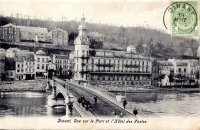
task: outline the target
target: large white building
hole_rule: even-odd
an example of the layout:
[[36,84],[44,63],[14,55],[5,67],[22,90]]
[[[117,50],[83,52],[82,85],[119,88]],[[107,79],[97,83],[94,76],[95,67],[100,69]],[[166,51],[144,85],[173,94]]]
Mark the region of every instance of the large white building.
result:
[[36,71],[36,75],[39,76],[44,76],[44,72],[45,74],[47,72],[47,68],[49,64],[49,63],[51,60],[50,56],[45,53],[44,51],[40,50],[36,52],[35,55],[35,61],[36,67],[35,65],[36,69],[35,67]]
[[126,51],[116,51],[108,50],[90,49],[89,46],[89,40],[87,34],[87,29],[85,23],[85,19],[86,18],[82,17],[81,22],[78,29],[79,30],[79,34],[75,41],[74,46],[75,44],[74,57],[74,80],[81,82],[88,82],[92,84],[97,84],[95,83],[102,84],[123,84],[125,83],[131,86],[149,86],[151,83],[151,61],[150,59],[137,54],[136,55],[135,48],[131,46],[127,47],[128,52]]
[[54,30],[50,31],[47,35],[47,42],[48,42],[52,43],[57,46],[68,46],[68,32],[64,30],[59,28],[55,28]]

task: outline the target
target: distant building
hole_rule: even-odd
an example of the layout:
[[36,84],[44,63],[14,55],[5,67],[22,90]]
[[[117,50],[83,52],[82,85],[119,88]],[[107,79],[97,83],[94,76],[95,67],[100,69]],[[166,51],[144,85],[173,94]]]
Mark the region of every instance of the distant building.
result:
[[68,46],[68,32],[64,30],[59,28],[55,28],[54,30],[50,31],[47,35],[47,41],[53,43],[54,45],[61,46]]
[[20,40],[20,32],[19,28],[15,27],[17,26],[10,23],[8,24],[7,24],[3,26],[0,27],[0,40],[6,42],[19,42]]
[[136,51],[136,47],[132,45],[129,45],[127,48],[127,52],[136,54],[137,52]]
[[154,61],[152,64],[152,84],[153,86],[157,86],[161,85],[159,83],[165,84],[166,86],[166,82],[168,84],[167,82],[169,82],[169,77],[170,75],[174,75],[174,70],[175,66],[172,63],[172,62],[166,60],[163,60],[159,61]]
[[14,80],[32,80],[36,78],[35,64],[34,59],[34,53],[30,52],[29,53],[19,54],[18,53],[15,57],[15,59],[16,65],[15,63],[16,73],[15,71],[16,79]]
[[15,74],[16,70],[15,66],[16,68],[16,62],[14,57],[6,57],[5,64],[6,78],[8,80],[13,81],[17,78],[15,77],[16,75]]
[[185,81],[193,79],[194,80],[196,80],[198,77],[199,70],[198,65],[198,60],[190,60],[172,59],[167,59],[169,60],[158,61],[154,61],[152,65],[152,85],[154,86],[165,85],[169,85],[168,81],[172,83],[172,82],[176,82],[176,80],[179,80],[179,82],[184,79]]
[[190,77],[196,78],[198,70],[198,60],[194,60],[190,59],[192,60],[188,60],[172,59],[167,60],[170,61],[174,66],[174,74],[176,75],[180,75]]
[[75,63],[74,68],[74,80],[81,82],[87,82],[93,84],[112,84],[114,85],[125,84],[132,86],[147,86],[151,85],[151,68],[152,64],[150,59],[137,54],[135,54],[135,50],[134,47],[129,47],[128,52],[124,51],[101,50],[95,49],[89,49],[89,40],[87,36],[87,29],[85,24],[85,20],[84,16],[81,20],[81,24],[78,29],[79,30],[79,34],[75,41],[74,62]]
[[29,43],[29,41],[33,42],[35,41],[42,42],[46,42],[46,37],[48,32],[47,28],[36,27],[22,26],[18,26],[16,27],[20,29],[20,39],[23,43],[23,41],[28,41]]
[[6,54],[5,49],[0,48],[0,80],[4,80],[5,78],[5,56]]
[[69,55],[65,55],[53,54],[52,60],[56,67],[56,73],[55,74],[60,76],[64,76],[68,74],[67,73],[70,69],[71,66],[69,58]]
[[36,76],[45,76],[43,75],[47,72],[47,68],[49,64],[49,61],[51,61],[50,55],[49,57],[44,51],[40,50],[36,52],[35,57],[36,71]]
[[17,48],[10,48],[6,50],[6,57],[9,58],[14,58],[17,53],[20,53],[21,50]]

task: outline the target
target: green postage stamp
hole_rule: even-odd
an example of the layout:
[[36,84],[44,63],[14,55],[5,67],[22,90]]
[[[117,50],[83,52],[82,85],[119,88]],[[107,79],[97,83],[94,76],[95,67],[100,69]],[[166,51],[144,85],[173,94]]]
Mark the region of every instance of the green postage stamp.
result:
[[198,34],[198,5],[197,1],[183,1],[179,2],[174,2],[171,4],[171,8],[169,8],[171,11],[171,26],[172,36],[197,36]]

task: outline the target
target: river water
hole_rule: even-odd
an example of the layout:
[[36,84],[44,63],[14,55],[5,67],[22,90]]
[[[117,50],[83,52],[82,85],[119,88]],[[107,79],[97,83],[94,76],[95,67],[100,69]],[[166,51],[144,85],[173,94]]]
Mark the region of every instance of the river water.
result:
[[[178,93],[131,93],[127,94],[128,100],[129,98],[127,108],[130,109],[137,108],[139,112],[140,115],[145,116],[151,117],[152,116],[200,116],[200,93],[192,93],[188,94]],[[58,107],[53,109],[47,106],[47,98],[48,94],[46,93],[32,92],[7,92],[0,95],[0,117],[11,116],[65,116],[66,112],[65,107]]]
[[47,106],[47,98],[48,94],[47,93],[33,92],[5,92],[0,94],[0,117],[9,116],[65,116],[66,114],[66,110],[64,106],[53,108]]

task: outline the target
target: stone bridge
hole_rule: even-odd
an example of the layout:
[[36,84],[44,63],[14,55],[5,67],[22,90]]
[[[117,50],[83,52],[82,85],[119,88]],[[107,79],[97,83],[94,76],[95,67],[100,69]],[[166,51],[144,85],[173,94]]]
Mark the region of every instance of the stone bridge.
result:
[[70,107],[68,106],[73,104],[74,107],[80,115],[81,116],[87,117],[86,116],[92,117],[94,116],[91,112],[87,111],[84,109],[80,107],[79,103],[78,103],[76,98],[69,92],[69,86],[72,86],[72,84],[68,82],[63,82],[62,80],[58,79],[53,79],[55,80],[50,82],[50,86],[52,86],[52,94],[47,97],[48,98],[47,102],[48,106],[54,108],[52,107],[61,106],[66,106],[66,116],[70,115],[69,114],[69,110],[67,109]]

